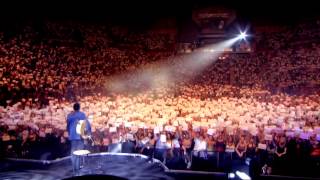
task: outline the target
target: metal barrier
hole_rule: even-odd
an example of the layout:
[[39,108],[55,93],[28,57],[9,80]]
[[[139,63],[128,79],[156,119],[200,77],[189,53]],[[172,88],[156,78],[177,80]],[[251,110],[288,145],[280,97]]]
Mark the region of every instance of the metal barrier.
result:
[[[233,153],[236,152],[232,149],[228,149],[224,152],[214,151],[205,151],[206,154],[210,156],[215,155],[216,157],[216,167],[219,168],[220,166],[220,160],[221,154],[228,154],[230,155],[230,159],[232,162],[233,158]],[[191,151],[191,164],[193,163],[194,153],[198,151]],[[199,150],[198,152],[200,152]]]
[[228,179],[228,175],[227,173],[217,172],[196,171],[181,170],[170,170],[166,172],[167,174],[177,180],[192,180],[196,179],[207,180],[213,180],[211,179],[220,180],[226,180]]
[[292,180],[319,180],[319,176],[318,178],[308,177],[297,177],[289,176],[273,175],[261,175],[259,178],[259,179],[264,180],[285,180],[283,179]]

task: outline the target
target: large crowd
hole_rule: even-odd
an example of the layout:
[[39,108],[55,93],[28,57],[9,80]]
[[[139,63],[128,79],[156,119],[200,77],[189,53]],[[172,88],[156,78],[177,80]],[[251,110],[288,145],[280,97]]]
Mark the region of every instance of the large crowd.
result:
[[[70,94],[81,95],[86,95],[99,90],[104,86],[104,77],[108,75],[113,74],[137,67],[146,63],[146,59],[150,62],[170,56],[173,50],[163,52],[164,45],[167,47],[173,43],[167,35],[158,34],[146,37],[143,41],[139,39],[145,37],[139,34],[132,37],[132,41],[135,41],[134,45],[130,45],[130,41],[123,37],[131,37],[129,33],[124,33],[117,34],[112,31],[119,32],[125,31],[120,29],[115,30],[111,29],[109,33],[112,37],[114,45],[110,44],[110,39],[101,33],[105,28],[103,25],[96,30],[95,27],[84,27],[77,24],[65,27],[54,23],[47,23],[40,33],[28,26],[24,27],[19,35],[12,37],[7,37],[6,33],[2,33],[1,42],[1,56],[0,60],[1,64],[0,71],[1,79],[0,83],[1,87],[1,94],[0,101],[2,106],[12,105],[21,100],[30,98],[39,100],[41,106],[48,104],[48,97],[56,98],[60,99],[70,97]],[[159,47],[154,47],[154,41],[159,41],[163,42],[163,46]],[[78,31],[80,38],[74,38],[74,31]],[[122,44],[129,44],[130,48],[126,47],[122,47]],[[70,38],[73,43],[69,44]],[[158,49],[158,51],[153,51],[153,49]]]
[[[183,78],[185,69],[179,67],[173,75],[178,77],[163,77],[163,65],[178,67],[184,56],[175,54],[175,35],[154,33],[133,33],[121,27],[108,28],[104,26],[85,26],[76,24],[65,26],[49,22],[40,34],[29,26],[25,27],[21,33],[13,37],[6,37],[5,33],[1,33],[0,64],[0,104],[0,148],[2,157],[41,159],[53,159],[69,155],[68,135],[66,131],[66,117],[72,110],[72,102],[79,101],[92,126],[94,146],[90,148],[92,152],[114,151],[117,143],[125,143],[121,151],[141,153],[159,159],[170,167],[196,169],[212,158],[219,156],[220,161],[228,157],[223,154],[230,153],[242,163],[249,158],[252,163],[257,162],[260,168],[264,167],[264,174],[277,173],[286,165],[293,169],[306,165],[312,167],[319,167],[320,147],[320,135],[319,60],[318,43],[305,41],[319,35],[310,27],[311,34],[291,29],[276,35],[266,35],[259,43],[263,49],[249,54],[225,54],[226,58],[218,60],[203,69],[202,73],[193,74],[188,78]],[[153,73],[148,72],[142,75],[134,74],[141,67],[148,69]],[[298,95],[294,95],[292,90],[299,86],[303,91]],[[173,83],[162,81],[174,78]],[[298,25],[297,30],[309,25]],[[288,46],[288,44],[298,44],[303,46]],[[124,82],[117,84],[113,82],[120,80]],[[46,41],[39,41],[40,37]]]

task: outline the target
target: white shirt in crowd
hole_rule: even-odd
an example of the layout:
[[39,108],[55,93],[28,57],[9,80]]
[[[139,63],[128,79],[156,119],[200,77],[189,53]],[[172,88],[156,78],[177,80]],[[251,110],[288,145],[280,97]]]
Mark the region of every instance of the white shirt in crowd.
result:
[[194,149],[192,150],[197,151],[205,151],[207,148],[207,142],[205,140],[201,140],[197,138],[193,141],[195,141]]
[[179,139],[173,139],[172,144],[173,144],[173,148],[180,148],[180,144],[178,140]]

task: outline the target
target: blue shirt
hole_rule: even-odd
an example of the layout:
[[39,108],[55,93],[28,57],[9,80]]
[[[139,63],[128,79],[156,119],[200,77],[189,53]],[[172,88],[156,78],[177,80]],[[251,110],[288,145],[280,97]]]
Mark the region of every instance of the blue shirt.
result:
[[156,147],[154,148],[159,149],[167,149],[166,143],[165,142],[161,142],[160,139],[160,137],[156,142]]
[[85,130],[87,134],[91,134],[91,126],[88,120],[87,119],[86,115],[82,112],[78,111],[75,111],[71,113],[67,116],[67,128],[69,136],[69,140],[81,140],[81,137],[78,133],[77,135],[76,129],[77,125],[80,120],[85,120],[86,122],[86,130]]

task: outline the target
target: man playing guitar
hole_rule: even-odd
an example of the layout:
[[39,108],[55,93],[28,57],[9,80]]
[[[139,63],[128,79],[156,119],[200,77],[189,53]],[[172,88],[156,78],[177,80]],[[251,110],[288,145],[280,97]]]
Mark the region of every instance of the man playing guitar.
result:
[[74,157],[74,152],[78,150],[84,150],[85,146],[84,141],[86,139],[91,139],[91,126],[89,121],[84,113],[80,111],[80,105],[79,103],[75,103],[73,107],[74,111],[70,113],[67,117],[67,130],[69,135],[69,139],[71,143],[71,158],[73,167],[73,171],[75,172],[80,169],[80,165],[79,158]]

